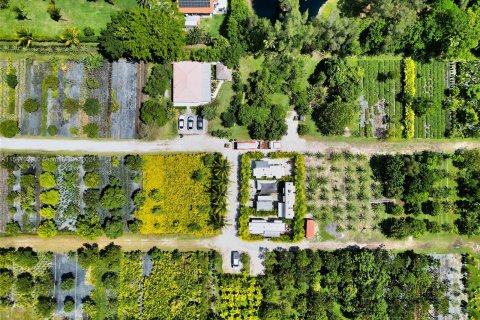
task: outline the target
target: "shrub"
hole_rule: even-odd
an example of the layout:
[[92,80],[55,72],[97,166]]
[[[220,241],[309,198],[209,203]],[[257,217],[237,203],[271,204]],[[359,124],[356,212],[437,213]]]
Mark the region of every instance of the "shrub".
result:
[[40,105],[40,103],[36,100],[31,98],[27,98],[24,102],[23,107],[26,112],[30,113],[35,112],[39,109]]
[[7,223],[5,233],[8,235],[16,235],[20,233],[21,232],[21,228],[18,222],[14,221],[11,221]]
[[170,64],[155,64],[152,70],[147,83],[143,89],[144,93],[145,93],[152,97],[163,97],[167,89],[170,85],[170,81],[172,77],[172,72]]
[[110,289],[116,288],[118,285],[118,274],[114,272],[107,272],[103,274],[102,278],[102,282],[105,287],[105,288]]
[[70,134],[75,135],[79,134],[78,133],[78,128],[74,127],[71,127],[69,130]]
[[310,127],[309,129],[308,125],[304,124],[299,124],[297,130],[298,134],[301,136],[302,136],[306,135],[310,133]]
[[51,18],[53,20],[58,22],[61,18],[61,10],[57,7],[56,6],[54,0],[50,0],[49,4],[47,8],[47,11]]
[[416,93],[415,82],[416,74],[415,69],[415,64],[414,60],[410,57],[406,57],[403,62],[404,77],[404,94],[406,95],[407,99],[412,100]]
[[83,29],[83,33],[85,37],[91,37],[95,36],[95,30],[92,28],[87,26]]
[[17,278],[15,285],[16,289],[17,292],[21,294],[28,294],[33,288],[34,283],[32,275],[29,273],[25,272],[18,275]]
[[404,134],[406,139],[411,139],[414,137],[415,129],[415,124],[414,122],[415,118],[415,114],[411,106],[412,105],[406,105],[405,109],[404,130]]
[[90,123],[84,126],[83,127],[83,132],[90,138],[96,138],[98,135],[99,130],[99,126],[95,123]]
[[0,0],[0,9],[7,9],[9,5],[9,0]]
[[45,172],[41,174],[39,179],[41,188],[50,189],[56,186],[56,183],[55,178],[53,174],[49,172]]
[[101,109],[100,102],[95,98],[87,98],[83,106],[83,109],[86,114],[90,116],[94,116],[99,114],[100,112],[100,107]]
[[41,165],[43,170],[47,172],[54,172],[57,168],[57,166],[55,162],[55,158],[44,158],[46,159],[42,159],[42,165]]
[[137,155],[126,155],[124,159],[124,164],[128,169],[136,171],[140,171],[142,169],[143,161],[141,156]]
[[23,7],[15,6],[12,9],[12,10],[16,15],[16,19],[19,20],[26,20],[27,18],[27,14]]
[[55,90],[58,88],[59,84],[59,79],[57,76],[53,75],[48,75],[44,80],[44,85],[49,89]]
[[206,105],[202,106],[200,112],[202,116],[206,119],[210,121],[215,119],[218,115],[217,109],[219,104],[218,100],[214,100],[214,101]]
[[135,204],[135,205],[139,206],[139,207],[143,205],[146,199],[145,193],[143,190],[139,189],[138,190],[134,192],[133,196],[133,200]]
[[64,101],[64,108],[68,113],[73,114],[77,112],[80,108],[80,104],[78,99],[70,98],[65,98]]
[[72,312],[74,309],[74,305],[75,305],[74,301],[72,297],[69,296],[65,298],[64,307],[64,312],[67,313]]
[[5,137],[10,138],[14,137],[16,135],[20,132],[17,121],[13,120],[6,120],[0,123],[0,134]]
[[92,90],[97,89],[99,88],[101,84],[100,83],[96,78],[92,77],[88,77],[86,80],[86,82],[87,88]]
[[226,130],[225,130],[217,129],[219,130],[214,130],[210,133],[213,137],[224,138],[229,138],[230,136],[230,132]]
[[90,54],[85,58],[83,62],[86,69],[91,71],[100,69],[103,65],[103,63],[104,59],[102,55],[98,54]]
[[60,202],[60,195],[58,191],[56,190],[50,190],[48,191],[44,191],[44,192],[40,194],[40,200],[45,204],[55,206]]
[[53,207],[49,206],[43,206],[45,207],[41,208],[39,212],[42,217],[46,219],[53,219],[55,216],[57,212]]
[[56,300],[52,297],[43,296],[39,296],[36,305],[36,310],[37,312],[41,317],[46,318],[50,317],[54,311],[56,306]]
[[74,288],[75,284],[75,277],[73,273],[69,272],[70,273],[64,273],[61,277],[61,289],[66,291],[71,290]]
[[8,73],[6,76],[6,82],[8,86],[12,89],[15,89],[18,84],[18,80],[16,74],[14,73]]
[[79,36],[80,30],[74,27],[66,27],[59,36],[59,38],[65,45],[67,47],[75,46],[75,47],[79,45],[80,43],[78,36]]
[[100,182],[100,176],[98,172],[87,172],[84,177],[84,183],[87,188],[96,188],[99,186]]
[[54,136],[57,135],[58,131],[58,129],[55,125],[51,125],[47,127],[47,132],[50,136]]
[[39,237],[46,238],[50,238],[54,237],[57,233],[57,228],[55,224],[52,220],[46,220],[48,221],[44,221],[38,228],[37,232]]

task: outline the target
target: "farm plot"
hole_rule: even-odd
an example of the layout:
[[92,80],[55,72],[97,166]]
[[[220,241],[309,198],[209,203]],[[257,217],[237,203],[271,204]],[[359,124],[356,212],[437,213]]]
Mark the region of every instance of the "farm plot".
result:
[[337,153],[325,154],[318,153],[314,154],[307,154],[305,158],[306,166],[306,183],[307,211],[317,222],[321,229],[316,240],[326,240],[333,237],[351,239],[357,236],[363,237],[381,236],[376,226],[384,214],[382,202],[390,200],[384,199],[381,193],[381,186],[373,180],[368,158],[360,154],[356,155],[348,153]]
[[415,117],[415,138],[444,138],[446,132],[449,128],[449,112],[442,107],[442,103],[445,96],[445,92],[447,79],[448,63],[440,61],[434,61],[426,64],[417,62],[416,67],[417,74],[415,83],[416,89],[416,98],[421,98],[428,99],[433,105],[431,111],[424,115]]
[[[179,154],[177,155],[159,155],[145,156],[144,161],[142,186],[144,197],[144,201],[135,215],[137,219],[142,221],[141,233],[148,234],[179,234],[212,235],[218,232],[222,225],[223,218],[226,208],[226,189],[229,168],[228,161],[219,155],[207,154]],[[217,164],[224,164],[220,169]],[[215,196],[218,200],[214,201]],[[218,175],[213,174],[215,171]]]
[[[55,292],[54,296],[57,302],[56,307],[56,313],[62,316],[70,318],[75,318],[82,313],[83,301],[90,293],[93,289],[92,285],[86,283],[86,275],[85,271],[78,263],[78,258],[76,254],[72,256],[57,254],[54,259],[55,281]],[[73,302],[73,308],[70,306]]]
[[401,64],[400,58],[390,57],[392,58],[379,58],[358,60],[358,65],[364,69],[364,77],[362,82],[363,94],[360,99],[361,115],[359,129],[360,136],[384,138],[390,130],[391,135],[401,137],[401,123],[403,112],[403,106],[401,102],[397,100],[398,96],[402,89],[400,76]]
[[[86,136],[92,138],[136,138],[137,111],[143,99],[137,99],[137,78],[146,76],[141,72],[146,72],[146,67],[139,73],[138,65],[123,60],[111,63],[107,61],[103,61],[100,56],[91,56],[82,61],[64,61],[54,58],[49,62],[20,59],[9,62],[0,62],[0,120],[18,120],[20,128],[20,134],[37,136],[54,135],[69,136]],[[12,74],[16,79],[17,83],[13,88],[11,81]],[[33,107],[25,107],[30,103]]]
[[64,156],[51,157],[47,156],[31,156],[9,155],[2,159],[2,172],[7,174],[5,187],[0,196],[5,198],[8,208],[3,217],[3,222],[6,226],[5,231],[10,234],[35,231],[38,227],[48,223],[57,229],[66,232],[76,232],[80,235],[89,238],[100,235],[103,227],[108,237],[117,237],[123,234],[123,230],[129,229],[136,206],[132,198],[134,194],[140,186],[141,178],[141,160],[140,156],[108,157],[86,156],[82,157]]

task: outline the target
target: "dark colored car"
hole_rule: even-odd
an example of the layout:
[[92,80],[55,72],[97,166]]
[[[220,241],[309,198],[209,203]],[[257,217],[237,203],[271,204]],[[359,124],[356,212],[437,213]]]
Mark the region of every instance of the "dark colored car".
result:
[[194,126],[194,120],[193,116],[189,116],[187,120],[187,128],[188,130],[192,130]]
[[197,130],[203,130],[203,118],[200,114],[198,117],[197,115]]

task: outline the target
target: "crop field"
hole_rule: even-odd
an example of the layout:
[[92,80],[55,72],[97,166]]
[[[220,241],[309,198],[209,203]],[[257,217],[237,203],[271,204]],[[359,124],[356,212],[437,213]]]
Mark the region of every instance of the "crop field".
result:
[[325,154],[317,153],[306,155],[306,180],[307,212],[312,215],[320,227],[320,231],[317,235],[317,240],[327,240],[333,237],[350,239],[358,235],[362,237],[377,237],[381,235],[377,227],[378,223],[385,214],[382,203],[381,186],[373,180],[368,158],[362,155],[355,155],[348,153],[335,153]]
[[416,62],[416,68],[417,74],[415,82],[417,97],[431,99],[433,103],[433,110],[424,116],[415,118],[415,138],[444,138],[446,131],[449,127],[449,115],[448,111],[442,108],[442,102],[445,96],[447,67],[447,62],[434,61],[427,64]]
[[364,69],[363,88],[363,95],[361,98],[361,114],[359,127],[359,131],[360,136],[372,137],[384,137],[388,129],[393,129],[399,137],[401,134],[401,122],[403,114],[403,106],[397,99],[397,95],[402,92],[402,87],[400,74],[401,66],[401,62],[400,58],[391,57],[389,58],[378,58],[358,60],[358,65]]
[[[157,155],[144,157],[143,189],[147,198],[135,216],[143,222],[141,233],[152,234],[184,234],[191,233],[199,235],[211,235],[215,233],[209,223],[210,215],[210,196],[208,191],[210,183],[211,170],[204,165],[204,154],[192,154],[190,155]],[[197,180],[193,178],[195,172],[203,172],[204,177]]]
[[[114,138],[128,139],[137,137],[137,110],[140,106],[143,96],[137,87],[137,82],[145,78],[147,68],[122,60],[111,63],[103,60],[98,56],[91,56],[82,61],[60,60],[54,57],[49,61],[38,61],[27,59],[19,59],[11,61],[0,61],[0,121],[11,119],[18,121],[21,135],[35,136],[58,135],[67,137]],[[8,74],[15,74],[18,84],[13,88],[8,85],[6,79]],[[35,110],[26,110],[24,103],[33,99],[37,105]],[[91,109],[87,110],[86,105],[94,105]]]
[[[76,230],[78,218],[93,209],[100,224],[111,216],[111,212],[100,205],[100,191],[108,189],[113,183],[117,188],[119,194],[123,194],[125,201],[115,208],[115,213],[126,224],[132,217],[135,206],[132,196],[140,186],[141,172],[130,169],[125,165],[124,157],[90,156],[83,157],[63,156],[50,157],[40,156],[26,156],[12,155],[2,158],[3,172],[7,174],[6,189],[2,191],[0,196],[4,198],[8,209],[2,217],[3,231],[9,227],[20,228],[15,231],[27,233],[36,231],[41,221],[53,219],[58,229],[67,232]],[[6,232],[12,234],[12,229]]]

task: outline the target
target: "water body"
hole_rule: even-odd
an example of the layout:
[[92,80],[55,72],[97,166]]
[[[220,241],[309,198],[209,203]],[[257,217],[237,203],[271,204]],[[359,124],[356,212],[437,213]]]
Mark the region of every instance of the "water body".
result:
[[[252,0],[253,8],[256,14],[260,17],[272,19],[276,18],[279,0]],[[300,9],[302,13],[308,10],[309,14],[309,18],[316,17],[320,8],[327,0],[299,0],[300,4]]]

